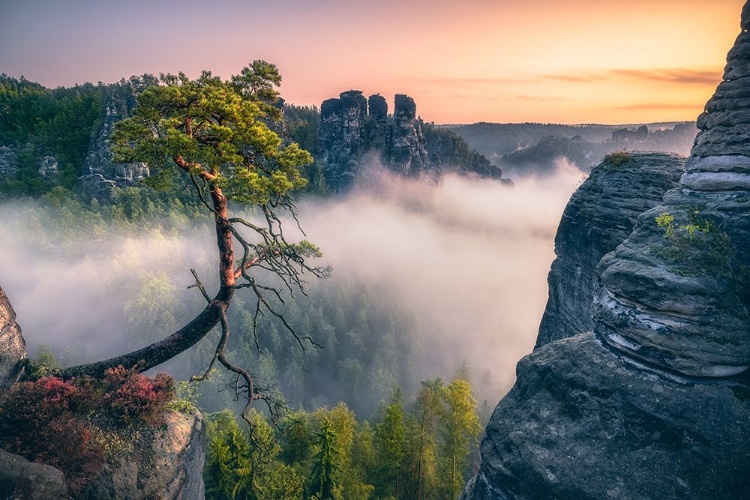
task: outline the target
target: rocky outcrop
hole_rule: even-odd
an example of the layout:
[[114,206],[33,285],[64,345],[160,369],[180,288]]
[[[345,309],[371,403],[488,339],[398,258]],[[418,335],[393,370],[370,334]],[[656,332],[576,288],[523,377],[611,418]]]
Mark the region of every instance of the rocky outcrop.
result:
[[14,178],[18,170],[16,150],[8,146],[0,146],[0,178]]
[[[204,487],[202,477],[206,448],[205,422],[199,413],[186,414],[177,412],[171,412],[166,415],[164,424],[156,428],[144,428],[129,439],[124,449],[114,455],[84,492],[83,498],[97,499],[145,499],[150,498],[173,499],[204,499]],[[47,499],[68,498],[63,473],[53,467],[28,462],[21,457],[0,450],[0,499],[11,498]],[[0,390],[8,388],[16,382],[22,370],[21,361],[26,358],[25,342],[16,320],[16,315],[4,291],[0,287]]]
[[628,155],[610,156],[592,170],[591,174],[572,196],[563,213],[555,239],[555,258],[548,276],[549,298],[541,321],[535,349],[552,341],[569,337],[593,329],[591,310],[596,279],[596,265],[603,256],[614,249],[628,237],[641,213],[659,204],[667,191],[677,186],[683,170],[684,159],[676,155],[657,153],[633,153]]
[[154,430],[141,432],[138,440],[130,444],[130,448],[114,458],[87,487],[82,497],[93,500],[120,499],[150,499],[150,498],[191,500],[204,498],[205,494],[202,475],[206,449],[205,424],[200,414],[186,414],[174,412],[167,416],[166,425]]
[[[419,179],[438,184],[443,165],[460,172],[501,179],[502,171],[477,152],[470,152],[464,140],[451,132],[429,128],[430,141],[426,138],[425,125],[416,113],[416,104],[412,98],[403,94],[396,94],[393,116],[388,116],[388,105],[385,98],[377,94],[365,99],[361,91],[352,90],[341,93],[339,98],[329,99],[322,103],[318,155],[322,162],[327,184],[335,192],[346,192],[355,184],[377,184],[382,170],[388,170],[400,177]],[[513,184],[506,179],[506,184]]]
[[149,168],[145,163],[117,164],[112,162],[113,158],[110,138],[117,122],[129,116],[135,104],[133,84],[128,85],[123,83],[113,91],[109,97],[105,106],[105,115],[102,125],[92,139],[89,147],[89,151],[83,165],[80,179],[85,196],[101,199],[108,199],[111,195],[113,189],[118,186],[126,187],[135,185],[149,175]]
[[435,178],[439,176],[439,171],[435,171],[435,166],[431,166],[428,161],[428,157],[421,122],[416,119],[416,104],[412,98],[403,94],[395,94],[395,107],[393,117],[392,137],[390,151],[390,168],[402,177],[419,178],[425,176]]
[[661,205],[642,215],[634,232],[622,246],[601,261],[598,268],[601,281],[594,307],[596,332],[613,347],[641,360],[691,376],[727,376],[745,371],[750,365],[750,100],[750,72],[743,69],[750,67],[750,36],[743,30],[728,55],[724,78],[697,121],[699,132],[677,189],[667,194]]
[[59,470],[53,467],[28,461],[22,457],[0,450],[0,499],[48,500],[69,499],[67,488],[63,473]]
[[[157,498],[165,500],[201,500],[206,496],[202,476],[206,450],[205,424],[200,413],[186,414],[171,411],[166,417],[165,424],[157,428],[142,428],[129,438],[120,437],[110,444],[112,449],[123,448],[115,452],[99,473],[76,498],[92,500],[121,499],[143,500]],[[63,472],[51,466],[29,462],[22,457],[0,450],[0,499],[13,499],[18,498],[43,500],[69,497]]]
[[5,292],[0,287],[0,390],[8,388],[17,381],[23,369],[22,362],[26,357],[26,345],[20,328],[16,321],[16,314]]
[[59,173],[59,166],[58,162],[56,158],[52,156],[44,156],[39,160],[38,167],[38,171],[39,175],[43,178],[52,180],[56,178]]
[[[750,77],[741,71],[750,65],[750,51],[745,51],[745,30],[729,55],[724,80],[699,120],[700,131],[678,187],[666,193],[661,204],[641,214],[629,238],[600,260],[593,310],[594,331],[546,344],[518,363],[516,384],[495,409],[481,447],[482,461],[479,472],[464,491],[463,500],[562,498],[567,499],[644,498],[727,499],[747,498],[750,471],[750,335],[750,152],[745,123],[750,123],[750,103],[720,104],[730,91],[740,91],[732,82]],[[742,27],[750,26],[750,1],[743,10]]]
[[495,409],[482,444],[482,465],[478,475],[464,494],[463,500],[540,499],[722,499],[747,498],[747,480],[750,476],[750,448],[746,446],[750,433],[750,388],[744,383],[732,380],[706,381],[666,375],[662,372],[648,370],[611,351],[591,332],[546,345],[521,361],[517,368],[517,383]]

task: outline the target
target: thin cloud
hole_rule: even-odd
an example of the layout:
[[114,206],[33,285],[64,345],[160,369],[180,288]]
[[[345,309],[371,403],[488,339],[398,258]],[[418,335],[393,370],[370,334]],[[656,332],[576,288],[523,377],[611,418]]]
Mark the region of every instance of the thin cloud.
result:
[[562,74],[554,74],[542,75],[542,78],[546,80],[553,80],[574,83],[593,83],[605,80],[607,78],[606,74],[590,72],[585,72],[577,71],[579,72],[574,72]]
[[685,84],[715,85],[722,80],[722,73],[721,69],[700,70],[688,68],[675,68],[671,69],[660,69],[644,70],[628,69],[610,70],[609,73],[616,77],[620,76],[636,80]]
[[612,69],[599,72],[589,72],[579,71],[567,73],[541,75],[541,79],[561,81],[572,83],[595,83],[599,82],[625,79],[633,81],[674,83],[681,84],[715,85],[721,80],[722,70],[718,68],[712,69],[674,68],[666,69]]
[[626,110],[695,110],[701,107],[694,103],[637,103],[629,105],[613,106],[609,109]]
[[406,78],[401,80],[408,83],[428,84],[439,87],[469,88],[486,87],[496,87],[508,85],[538,83],[538,81],[531,78],[463,78],[442,77],[438,78]]

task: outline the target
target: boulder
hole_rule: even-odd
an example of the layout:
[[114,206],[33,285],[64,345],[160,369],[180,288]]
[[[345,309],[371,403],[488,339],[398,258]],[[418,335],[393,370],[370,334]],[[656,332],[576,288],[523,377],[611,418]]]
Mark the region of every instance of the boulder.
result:
[[0,499],[48,500],[63,499],[70,499],[63,473],[59,470],[47,465],[31,462],[20,456],[12,454],[0,449]]

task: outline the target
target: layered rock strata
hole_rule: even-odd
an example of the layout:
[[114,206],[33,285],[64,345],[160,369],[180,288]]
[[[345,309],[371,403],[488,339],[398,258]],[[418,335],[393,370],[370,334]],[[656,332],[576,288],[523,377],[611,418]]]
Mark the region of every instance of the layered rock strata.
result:
[[750,477],[750,429],[750,388],[739,380],[710,381],[666,376],[662,373],[645,369],[607,347],[591,332],[545,345],[518,363],[516,384],[495,409],[481,446],[482,460],[480,471],[464,492],[463,500],[558,499],[592,500],[611,499],[733,499],[748,498],[747,482]]
[[[666,192],[661,204],[641,214],[630,237],[600,261],[593,311],[594,331],[548,343],[518,363],[516,384],[495,409],[481,446],[482,461],[478,475],[467,485],[462,499],[644,499],[649,498],[724,499],[748,498],[750,419],[750,289],[748,271],[750,264],[750,149],[746,123],[750,123],[750,101],[728,104],[729,90],[741,92],[735,82],[747,78],[740,68],[750,67],[750,50],[745,50],[747,31],[743,31],[729,55],[724,80],[699,120],[700,132],[677,189]],[[750,1],[743,9],[742,30],[750,28]]]
[[[635,231],[622,246],[602,260],[598,269],[601,281],[594,307],[596,332],[613,347],[647,362],[691,376],[727,376],[745,371],[750,365],[750,197],[750,43],[750,34],[743,30],[728,55],[723,80],[697,120],[699,130],[678,189],[667,194],[662,205],[643,214]],[[745,9],[742,25],[750,23]]]
[[639,215],[660,203],[666,191],[675,187],[683,170],[684,159],[676,155],[657,153],[628,154],[621,163],[611,156],[592,170],[590,175],[572,196],[563,213],[555,239],[555,258],[548,276],[549,298],[541,321],[535,349],[553,341],[569,337],[594,328],[591,314],[596,278],[596,265],[603,256],[617,247],[631,232]]

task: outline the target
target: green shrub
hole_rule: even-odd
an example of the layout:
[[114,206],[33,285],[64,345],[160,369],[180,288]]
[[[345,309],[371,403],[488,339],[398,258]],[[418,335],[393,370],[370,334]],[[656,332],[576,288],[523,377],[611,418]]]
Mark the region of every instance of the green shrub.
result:
[[627,151],[622,150],[613,152],[607,155],[603,159],[603,163],[616,167],[620,167],[624,165],[632,159],[633,157],[631,153]]

